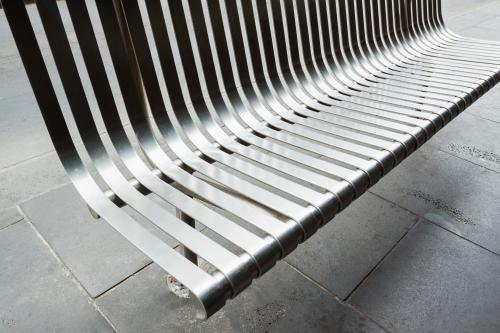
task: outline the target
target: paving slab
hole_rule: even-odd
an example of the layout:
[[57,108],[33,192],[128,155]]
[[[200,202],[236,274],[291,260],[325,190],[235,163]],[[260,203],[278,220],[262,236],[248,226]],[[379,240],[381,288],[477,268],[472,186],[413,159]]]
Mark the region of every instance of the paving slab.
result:
[[3,115],[0,124],[0,142],[3,142],[0,146],[0,169],[14,165],[27,160],[47,153],[54,150],[48,132],[45,128],[41,114],[38,108],[33,93],[24,95],[7,98],[0,98],[0,113]]
[[4,42],[12,38],[12,35],[8,26],[7,20],[6,19],[5,14],[3,10],[0,10],[0,41],[4,41]]
[[309,240],[300,246],[290,255],[285,260],[321,285],[344,300],[363,279],[403,236],[417,220],[417,216],[394,205],[370,193],[366,193],[319,231]]
[[492,171],[426,145],[406,160],[370,190],[384,198],[397,204],[491,250],[500,254],[500,204],[500,191],[500,175],[496,172]]
[[471,9],[471,14],[473,14],[477,12],[481,13],[484,12],[496,14],[498,16],[500,16],[500,2],[499,0],[496,0],[492,1],[486,5],[477,7],[472,10]]
[[500,257],[450,233],[444,229],[424,221],[416,226],[398,245],[382,264],[354,294],[351,300],[353,304],[392,332],[451,332],[455,333],[466,332],[494,333],[500,331],[500,288]]
[[12,208],[1,211],[0,212],[0,230],[12,224],[22,220],[23,218],[19,211],[18,210],[16,206]]
[[474,116],[474,113],[465,112],[453,121],[429,141],[428,144],[442,150],[495,171],[500,172],[500,147],[498,144],[498,134],[500,131],[500,123],[495,122]]
[[27,223],[21,222],[0,231],[0,287],[0,332],[114,332],[111,327],[89,302],[87,297],[67,275],[61,266]]
[[10,208],[15,206],[20,202],[27,200],[69,182],[69,180],[55,152],[34,158],[16,165],[0,170],[0,210]]
[[[0,56],[0,74],[2,78],[0,82],[0,98],[5,99],[29,94],[33,94],[25,71],[22,65],[19,55],[17,53],[7,56]],[[10,43],[7,47],[0,46],[0,50],[17,50],[14,43]]]
[[[150,260],[113,229],[105,221],[92,218],[85,203],[72,185],[66,185],[22,204],[21,208],[58,255],[92,297],[99,295],[151,262]],[[166,240],[172,246],[177,245],[171,240]]]
[[481,22],[490,20],[495,18],[496,16],[494,12],[478,11],[474,11],[472,12],[468,12],[456,15],[448,19],[445,18],[445,22],[448,27],[454,31],[461,34],[463,33],[467,33],[467,30],[481,23]]
[[142,331],[151,332],[377,332],[382,331],[373,322],[361,316],[352,309],[341,304],[288,265],[282,262],[260,279],[206,322],[193,320],[193,308],[185,301],[171,294],[166,287],[164,270],[153,264],[101,297],[98,301],[99,307],[121,333]]
[[[477,25],[477,27],[479,27],[492,30],[498,32],[500,28],[500,15],[497,14],[492,18],[488,20],[479,22]],[[497,40],[499,39],[498,35],[493,39]],[[500,6],[498,7],[499,9],[500,7]]]
[[456,0],[450,0],[446,1],[443,1],[443,10],[446,24],[453,30],[460,34],[475,38],[495,40],[500,40],[497,27],[500,16],[500,1],[464,1],[464,6],[457,5]]
[[475,25],[477,26],[468,27],[465,29],[459,31],[458,34],[463,36],[465,37],[469,37],[479,39],[498,41],[499,40],[498,31],[499,30],[491,29],[479,26]]
[[498,85],[492,89],[480,99],[474,103],[471,107],[465,111],[465,113],[500,123],[500,112],[498,112],[498,104],[500,100],[500,85]]
[[486,6],[490,4],[495,2],[497,0],[476,0],[472,1],[468,0],[442,0],[442,4],[443,14],[445,18],[452,17],[460,14],[481,8],[482,6]]

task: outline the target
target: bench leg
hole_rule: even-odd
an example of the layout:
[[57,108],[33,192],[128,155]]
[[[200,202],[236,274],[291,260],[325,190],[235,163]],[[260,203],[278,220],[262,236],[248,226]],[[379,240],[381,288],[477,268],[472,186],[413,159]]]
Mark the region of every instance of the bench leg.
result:
[[[134,49],[130,33],[127,27],[126,20],[121,0],[113,0],[122,35],[124,39],[130,58],[130,65],[133,70],[134,78],[137,84],[138,93],[141,98],[142,106],[144,110],[148,109],[143,83],[138,63]],[[172,276],[167,275],[167,284],[172,292],[180,297],[187,298],[189,297],[189,290]],[[181,252],[185,257],[196,265],[198,261],[196,254],[182,245],[179,247]],[[176,216],[193,228],[195,227],[195,220],[185,214],[176,208]],[[131,185],[137,188],[140,188],[140,183],[136,180],[132,180]],[[112,193],[107,193],[105,194],[114,201],[117,199]],[[95,218],[99,218],[99,216],[94,210],[90,209],[91,214]]]
[[[179,297],[184,298],[189,298],[189,290],[171,275],[167,275],[166,281],[170,291]],[[196,254],[186,247],[180,244],[179,250],[186,258],[192,262],[197,265],[198,263],[198,259]],[[188,216],[178,209],[176,209],[176,216],[190,226],[195,228],[195,220]]]
[[[196,254],[187,248],[181,245],[180,246],[180,251],[186,258],[192,262],[197,265],[198,263],[198,259]],[[195,220],[188,216],[178,209],[176,209],[176,214],[177,218],[178,218],[193,228],[195,228]]]

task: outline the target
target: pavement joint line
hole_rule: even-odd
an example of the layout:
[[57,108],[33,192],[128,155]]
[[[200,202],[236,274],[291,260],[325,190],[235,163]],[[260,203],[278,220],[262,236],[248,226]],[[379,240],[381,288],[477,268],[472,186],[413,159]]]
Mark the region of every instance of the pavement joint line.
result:
[[[37,193],[34,195],[30,197],[22,199],[23,200],[18,203],[19,206],[30,201],[35,199],[41,196],[46,194],[63,187],[68,185],[72,185],[73,186],[71,181],[68,178],[64,183],[60,184],[58,184],[54,187],[52,187],[49,189],[45,191]],[[24,215],[24,213],[19,207],[19,211]]]
[[418,218],[416,220],[408,229],[393,245],[385,254],[374,266],[361,280],[345,298],[346,302],[350,301],[353,295],[370,277],[383,263],[387,257],[391,254],[405,237],[420,223],[422,219],[417,215]]
[[[443,17],[445,24],[450,22],[448,22],[448,21],[455,18],[459,16],[462,16],[479,10],[483,8],[484,7],[491,5],[497,2],[498,1],[491,0],[487,2],[486,3],[474,6],[474,8],[464,7],[464,10],[448,16],[444,15],[443,16]],[[470,9],[465,10],[465,8],[469,8]]]
[[331,291],[323,286],[318,282],[285,260],[283,262],[302,276],[312,283],[321,290],[326,293],[330,296],[334,298],[337,302],[349,308],[364,318],[372,322],[382,330],[385,332],[390,333],[390,331],[386,328],[367,315],[359,309],[352,304],[339,298],[336,294]]
[[55,149],[51,149],[53,150],[47,151],[42,153],[14,163],[9,165],[3,166],[5,167],[0,168],[0,173],[9,171],[9,170],[30,162],[47,156],[53,153],[55,153]]
[[[103,297],[110,292],[118,287],[123,283],[141,272],[150,266],[154,264],[153,260],[142,267],[128,275],[118,282],[94,297],[92,298],[96,300],[99,299]],[[167,288],[167,286],[165,283],[165,287]]]
[[109,318],[108,318],[88,292],[81,284],[73,273],[51,246],[36,227],[27,215],[20,208],[19,210],[24,218],[24,221],[29,225],[36,235],[47,248],[48,250],[59,264],[63,274],[74,283],[83,296],[87,298],[87,302],[94,307],[94,308],[110,326],[115,332],[119,333],[118,329],[115,326]]
[[490,168],[473,161],[466,159],[447,150],[445,150],[440,146],[436,145],[432,143],[430,143],[426,146],[434,150],[436,150],[444,153],[455,158],[457,158],[465,162],[472,164],[489,171],[496,173],[500,173],[499,171]]
[[[102,292],[94,297],[92,298],[96,300],[99,299],[103,297],[110,292],[118,287],[122,284],[138,274],[147,268],[155,263],[153,260],[142,267],[131,273],[115,284]],[[181,244],[178,244],[173,247],[173,249],[177,249],[180,245]]]
[[370,193],[378,197],[379,198],[391,203],[392,204],[412,214],[417,216],[422,219],[439,227],[451,233],[456,236],[465,240],[489,252],[498,256],[500,256],[500,253],[498,253],[485,247],[485,246],[479,244],[471,240],[448,229],[447,229],[441,225],[438,224],[419,214],[399,205],[399,204],[392,201],[380,195],[369,190]]
[[469,113],[468,114],[472,116],[480,119],[483,120],[492,122],[496,124],[500,124],[500,121],[495,120],[487,118],[483,116],[471,112]]
[[[0,232],[1,231],[9,227],[22,221],[23,221],[24,217],[21,211],[19,206],[15,206],[17,210],[20,214],[20,215],[17,219],[13,221],[8,223],[8,224],[3,227],[0,228]],[[6,212],[6,211],[11,209],[14,208],[13,206],[12,208],[8,208],[1,211],[0,212],[1,213]]]
[[20,219],[8,224],[8,225],[5,226],[0,228],[0,231],[4,231],[3,230],[8,228],[18,223],[23,221],[23,218]]
[[492,169],[483,165],[479,164],[476,162],[466,159],[459,155],[453,153],[447,150],[446,150],[439,146],[433,144],[429,144],[429,147],[431,147],[442,152],[464,161],[470,163],[487,170],[495,173],[499,173],[500,175],[500,171]]
[[[8,171],[13,168],[20,166],[24,164],[40,158],[47,157],[48,155],[56,153],[55,149],[53,148],[53,144],[51,140],[51,143],[52,149],[38,155],[32,156],[28,158],[0,168],[0,173]],[[104,136],[108,135],[108,134],[107,130],[98,131],[100,136]],[[75,142],[76,147],[78,148],[83,147],[83,145],[81,141],[77,141],[79,142]],[[126,128],[131,128],[131,123],[127,123],[123,125]]]
[[428,219],[424,218],[427,222],[431,223],[436,226],[470,243],[486,251],[499,257],[500,257],[500,253],[498,253],[485,247],[485,246],[479,244],[467,238],[466,238],[462,235],[456,233],[433,221]]
[[[358,288],[371,274],[379,265],[393,250],[406,235],[418,224],[420,220],[425,219],[424,217],[411,211],[388,199],[370,191],[366,191],[384,201],[389,203],[394,206],[410,214],[415,217],[415,222],[411,225],[410,225],[408,229],[394,244],[380,260],[376,264],[358,284],[346,297],[344,301],[347,302],[349,298]],[[326,290],[330,293],[334,295],[340,300],[340,298],[334,294],[334,292],[329,290],[328,288],[323,286],[318,282],[308,276],[309,279]],[[301,272],[303,275],[307,275],[285,259],[284,260],[285,262],[296,270]]]
[[418,214],[402,206],[397,203],[378,194],[377,194],[370,189],[366,191],[382,200],[387,202],[409,213],[418,217],[423,217]]

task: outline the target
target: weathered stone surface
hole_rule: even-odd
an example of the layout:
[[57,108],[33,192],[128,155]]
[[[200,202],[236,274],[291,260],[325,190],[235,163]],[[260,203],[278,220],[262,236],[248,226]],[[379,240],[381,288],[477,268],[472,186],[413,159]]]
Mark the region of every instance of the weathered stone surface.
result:
[[98,301],[100,307],[120,332],[135,332],[139,331],[156,332],[377,332],[381,331],[374,323],[355,312],[350,308],[339,303],[331,296],[322,291],[300,274],[285,263],[280,263],[270,272],[260,279],[206,322],[193,320],[194,309],[184,300],[179,298],[168,291],[165,279],[165,272],[156,265],[151,265],[101,297]]
[[500,178],[499,174],[429,146],[424,146],[405,161],[371,189],[371,191],[427,219],[439,224],[457,234],[500,254],[500,226],[498,222],[500,218],[500,194],[498,190],[500,186]]
[[500,257],[452,234],[428,222],[423,221],[404,238],[382,264],[354,294],[351,302],[392,332],[498,332],[500,325],[499,311],[500,307]]
[[416,216],[368,192],[360,198],[322,229],[308,241],[300,245],[286,260],[324,287],[343,299],[348,296],[363,279],[417,220]]
[[0,230],[0,294],[0,332],[114,332],[111,327],[89,302],[88,297],[65,272],[63,268],[37,236],[31,227],[24,221]]

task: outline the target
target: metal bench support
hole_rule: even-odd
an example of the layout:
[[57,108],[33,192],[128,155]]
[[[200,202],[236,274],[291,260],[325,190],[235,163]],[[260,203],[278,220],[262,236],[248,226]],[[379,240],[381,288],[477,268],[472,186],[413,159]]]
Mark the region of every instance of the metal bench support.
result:
[[[149,105],[145,102],[147,98],[144,89],[144,84],[141,77],[139,66],[132,41],[129,29],[128,28],[121,0],[113,0],[114,5],[120,27],[122,37],[126,45],[130,61],[130,67],[133,68],[133,75],[139,96],[141,96],[142,105],[144,109],[145,113]],[[185,298],[189,297],[189,290],[180,282],[176,278],[169,274],[166,275],[167,284],[172,293],[180,297]],[[181,244],[179,247],[179,252],[187,259],[196,265],[198,264],[198,258],[196,253],[195,253],[185,246]],[[195,229],[195,220],[176,207],[176,217],[187,224],[187,225]],[[135,179],[133,179],[128,182],[136,188],[140,188],[140,183]],[[107,194],[108,197],[112,198],[116,196],[112,192]],[[99,215],[91,209],[95,217]],[[156,175],[161,174],[161,173],[157,168],[157,169]]]

